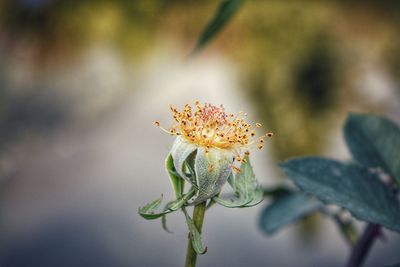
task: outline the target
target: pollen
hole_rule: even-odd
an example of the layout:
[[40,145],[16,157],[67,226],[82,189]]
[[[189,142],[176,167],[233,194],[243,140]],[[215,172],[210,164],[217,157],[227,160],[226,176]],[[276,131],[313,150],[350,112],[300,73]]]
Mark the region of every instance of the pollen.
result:
[[212,163],[209,167],[209,172],[213,172],[214,170],[214,166]]
[[[205,148],[206,154],[210,149],[214,148],[232,151],[235,156],[234,159],[238,162],[245,162],[242,155],[249,156],[248,150],[254,145],[261,149],[263,148],[264,138],[272,136],[272,133],[268,133],[261,136],[256,136],[256,128],[262,127],[261,123],[250,124],[245,119],[247,114],[243,112],[233,113],[226,113],[223,105],[215,106],[208,103],[203,104],[198,101],[194,101],[194,106],[187,104],[180,110],[172,105],[170,107],[174,123],[167,130],[161,126],[159,121],[155,121],[154,124],[170,135],[174,135],[181,136],[182,139],[197,146]],[[215,167],[210,166],[210,171]]]
[[240,168],[237,167],[233,165],[231,165],[232,170],[236,172],[236,173],[240,173],[241,172]]

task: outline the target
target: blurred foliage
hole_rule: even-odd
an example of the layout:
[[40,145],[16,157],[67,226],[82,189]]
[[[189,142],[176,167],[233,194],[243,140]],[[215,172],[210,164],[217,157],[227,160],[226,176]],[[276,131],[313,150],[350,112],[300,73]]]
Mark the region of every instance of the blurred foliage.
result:
[[[337,128],[347,109],[366,105],[354,92],[354,67],[366,53],[375,53],[372,57],[384,57],[376,60],[393,73],[392,77],[398,82],[400,55],[398,31],[398,1],[336,1],[245,1],[237,15],[232,18],[226,26],[204,52],[217,49],[232,57],[241,69],[243,85],[267,127],[276,134],[271,146],[277,160],[306,153],[316,154],[325,149],[330,131]],[[69,60],[86,48],[105,43],[116,48],[129,63],[136,62],[159,47],[160,39],[167,47],[170,42],[181,47],[183,56],[189,54],[205,25],[212,19],[220,3],[213,1],[175,1],[156,0],[152,1],[104,0],[71,1],[63,0],[7,0],[0,3],[0,26],[3,51],[11,52],[20,45],[26,45],[33,51],[38,71]],[[363,50],[363,44],[370,46],[368,50]]]
[[326,142],[325,132],[335,126],[327,117],[334,110],[337,99],[336,77],[338,76],[337,63],[335,59],[335,48],[331,41],[333,37],[326,29],[333,15],[328,5],[319,3],[309,4],[306,10],[301,3],[258,3],[248,2],[247,10],[243,10],[243,23],[249,25],[249,31],[243,32],[246,44],[242,53],[237,53],[238,58],[247,65],[249,95],[256,104],[260,114],[269,128],[276,133],[273,144],[274,152],[278,159],[284,159],[290,156],[300,155],[307,151],[311,153],[317,153]]

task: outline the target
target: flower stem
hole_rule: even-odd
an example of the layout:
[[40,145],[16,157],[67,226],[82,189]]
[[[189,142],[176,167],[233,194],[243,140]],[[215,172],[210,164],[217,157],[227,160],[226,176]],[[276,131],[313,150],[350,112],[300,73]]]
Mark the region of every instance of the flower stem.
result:
[[354,247],[352,251],[349,259],[347,263],[346,267],[358,267],[362,266],[362,265],[365,260],[367,256],[369,251],[377,237],[381,234],[381,228],[379,225],[375,224],[369,223],[366,227],[362,235],[357,242]]
[[[196,205],[195,206],[193,212],[193,220],[194,224],[201,234],[203,222],[206,209],[206,203],[205,201]],[[192,243],[192,238],[190,234],[189,233],[189,238],[187,247],[187,251],[185,267],[195,267],[196,265],[197,254],[193,248]]]

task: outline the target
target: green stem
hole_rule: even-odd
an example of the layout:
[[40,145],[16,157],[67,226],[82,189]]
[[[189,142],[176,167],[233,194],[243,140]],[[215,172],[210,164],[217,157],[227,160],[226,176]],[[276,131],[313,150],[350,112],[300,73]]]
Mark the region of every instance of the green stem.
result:
[[[193,214],[193,220],[194,224],[201,234],[203,222],[206,209],[206,203],[205,201],[199,204],[198,204],[194,207]],[[196,265],[197,254],[194,249],[192,245],[192,238],[190,234],[189,233],[189,238],[188,242],[186,260],[185,267],[195,267]]]

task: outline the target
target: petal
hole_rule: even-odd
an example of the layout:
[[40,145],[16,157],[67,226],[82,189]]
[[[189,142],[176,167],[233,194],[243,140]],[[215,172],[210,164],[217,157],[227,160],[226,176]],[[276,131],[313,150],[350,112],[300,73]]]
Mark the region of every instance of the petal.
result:
[[193,183],[192,179],[186,175],[184,171],[183,172],[184,163],[191,153],[192,153],[198,148],[195,145],[187,142],[180,137],[177,137],[172,147],[171,152],[170,152],[173,159],[173,161],[175,169],[179,175],[191,183]]
[[197,196],[193,203],[194,204],[200,203],[206,200],[211,198],[220,192],[222,187],[226,182],[228,177],[231,173],[231,165],[233,158],[233,154],[231,151],[214,148],[209,149],[208,153],[205,152],[205,148],[199,147],[197,152],[195,160],[195,170],[198,188],[199,191]]

